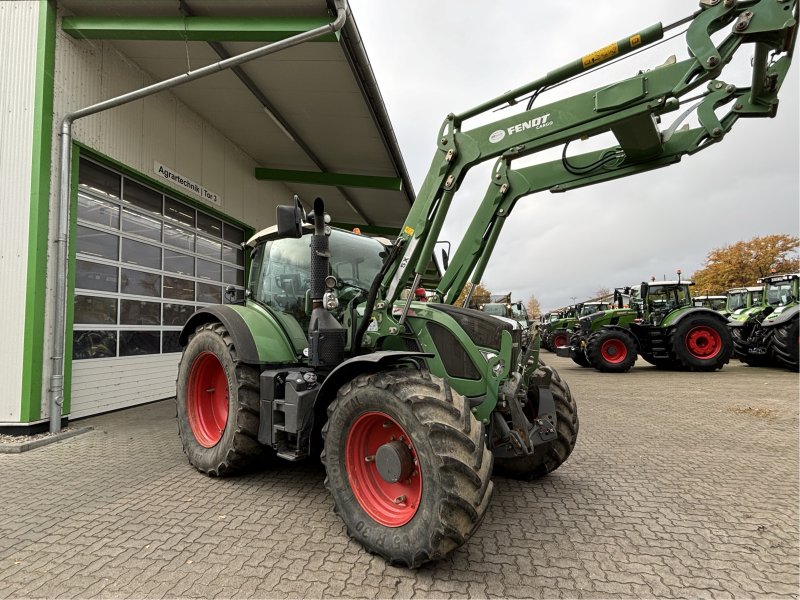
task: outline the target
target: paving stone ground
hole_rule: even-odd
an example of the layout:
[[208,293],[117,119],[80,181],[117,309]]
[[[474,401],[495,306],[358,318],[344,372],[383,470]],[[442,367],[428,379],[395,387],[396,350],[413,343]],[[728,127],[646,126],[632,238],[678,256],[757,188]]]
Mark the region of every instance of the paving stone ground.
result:
[[578,398],[581,427],[578,443],[570,460],[548,478],[531,484],[496,478],[493,502],[479,532],[451,558],[413,571],[390,567],[348,539],[322,483],[324,475],[317,466],[287,464],[253,475],[224,480],[209,479],[190,468],[180,448],[172,400],[80,421],[95,428],[93,432],[19,455],[0,455],[0,597],[204,598],[225,597],[532,597],[537,598],[700,597],[704,598],[797,597],[800,572],[798,518],[798,375],[731,364],[719,373],[670,373],[639,365],[625,375],[601,374],[547,354]]

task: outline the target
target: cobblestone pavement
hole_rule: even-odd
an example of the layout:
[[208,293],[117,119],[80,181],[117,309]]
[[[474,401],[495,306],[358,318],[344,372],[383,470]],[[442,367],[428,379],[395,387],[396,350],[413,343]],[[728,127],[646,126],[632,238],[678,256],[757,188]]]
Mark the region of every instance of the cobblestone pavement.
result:
[[571,460],[549,478],[530,484],[496,478],[495,494],[484,523],[472,540],[447,560],[413,571],[390,567],[348,539],[323,487],[320,468],[287,464],[253,475],[227,480],[208,479],[193,470],[184,459],[176,432],[173,403],[169,401],[81,421],[96,428],[93,432],[20,455],[0,455],[0,598],[15,597],[547,597],[798,597],[798,376],[787,372],[728,365],[722,372],[709,374],[666,373],[640,365],[626,375],[600,374],[546,354],[570,385],[579,402],[581,432]]

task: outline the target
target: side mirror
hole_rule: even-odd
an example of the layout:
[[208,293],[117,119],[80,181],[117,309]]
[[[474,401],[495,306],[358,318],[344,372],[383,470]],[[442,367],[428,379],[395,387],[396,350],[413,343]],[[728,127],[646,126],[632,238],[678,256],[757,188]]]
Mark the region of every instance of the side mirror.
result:
[[442,266],[443,266],[445,270],[447,270],[449,266],[449,256],[446,249],[442,248],[441,250],[442,262]]
[[298,238],[302,237],[302,223],[305,218],[305,214],[297,195],[294,195],[294,206],[280,205],[276,207],[276,216],[277,232],[280,237],[285,238]]
[[643,301],[645,299],[647,295],[648,287],[647,285],[643,283],[640,287],[640,296]]

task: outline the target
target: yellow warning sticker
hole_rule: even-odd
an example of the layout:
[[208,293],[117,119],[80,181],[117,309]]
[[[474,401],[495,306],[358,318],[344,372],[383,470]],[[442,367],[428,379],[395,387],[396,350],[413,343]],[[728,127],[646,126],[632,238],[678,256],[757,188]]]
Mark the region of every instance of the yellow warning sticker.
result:
[[619,52],[618,44],[615,42],[611,44],[587,55],[582,58],[582,63],[584,68],[588,68],[607,60],[617,55]]
[[405,234],[409,236],[412,236],[414,233],[414,229],[408,226],[405,226],[404,231]]
[[629,41],[632,48],[637,46],[641,44],[642,41],[640,33],[635,35],[631,37],[630,37]]

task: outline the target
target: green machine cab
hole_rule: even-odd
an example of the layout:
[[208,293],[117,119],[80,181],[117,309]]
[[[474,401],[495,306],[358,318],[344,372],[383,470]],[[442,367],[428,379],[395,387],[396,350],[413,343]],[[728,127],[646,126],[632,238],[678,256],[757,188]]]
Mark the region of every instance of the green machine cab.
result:
[[730,289],[726,293],[726,305],[725,310],[721,313],[729,318],[733,317],[737,320],[741,320],[744,314],[751,309],[763,305],[763,285],[751,286]]
[[[397,238],[387,244],[330,227],[323,200],[317,197],[308,213],[299,200],[277,209],[277,225],[249,240],[252,260],[246,297],[239,303],[202,308],[187,321],[180,338],[184,347],[177,380],[178,430],[189,463],[210,476],[223,476],[254,469],[275,457],[289,461],[320,457],[326,472],[325,484],[348,535],[391,563],[411,567],[446,556],[467,542],[482,521],[491,498],[493,472],[528,481],[548,475],[568,459],[578,436],[577,407],[568,387],[555,370],[540,363],[537,336],[523,350],[521,329],[517,323],[454,304],[469,282],[471,292],[480,282],[501,230],[518,199],[538,191],[564,191],[669,166],[722,140],[740,118],[775,117],[778,93],[788,71],[796,33],[798,1],[752,0],[745,2],[702,1],[699,11],[672,25],[655,24],[469,110],[446,117],[436,137],[432,164]],[[541,106],[532,106],[550,88],[664,38],[664,33],[687,23],[688,58]],[[471,167],[492,159],[497,161],[485,196],[477,208],[463,240],[425,302],[415,299],[456,193]],[[687,296],[677,286],[643,286],[646,319],[655,314],[675,332],[686,322],[694,332],[699,326],[690,314],[680,318],[666,304]],[[755,46],[752,83],[742,88],[721,80],[722,71],[741,47]],[[603,150],[568,157],[569,143],[610,131],[618,143]],[[663,132],[658,123],[691,101],[700,125],[680,129],[682,116]],[[514,160],[560,146],[563,159],[517,168]],[[471,128],[464,125],[474,117],[512,106],[523,109]],[[641,349],[656,354],[653,339]]]

